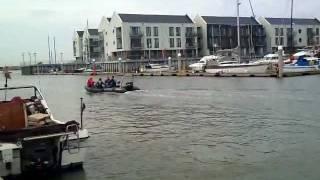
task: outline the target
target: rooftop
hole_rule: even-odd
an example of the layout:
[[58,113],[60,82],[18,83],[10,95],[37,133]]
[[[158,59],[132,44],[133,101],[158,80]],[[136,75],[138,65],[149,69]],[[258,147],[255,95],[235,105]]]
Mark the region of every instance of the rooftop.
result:
[[[231,17],[213,16],[202,16],[202,17],[207,24],[215,24],[228,25],[237,26],[237,17]],[[240,17],[240,25],[259,25],[259,23],[254,19],[256,18],[250,17]]]
[[88,29],[89,34],[92,35],[99,35],[98,29]]
[[77,31],[77,33],[79,37],[83,37],[84,31]]
[[137,22],[150,23],[193,23],[193,22],[188,15],[155,15],[137,14],[119,14],[119,15],[123,22],[129,22],[133,23]]
[[[320,21],[318,19],[314,18],[315,19],[307,18],[293,18],[293,24],[298,25],[320,25]],[[291,19],[289,18],[265,18],[270,24],[277,25],[290,25],[291,23]]]

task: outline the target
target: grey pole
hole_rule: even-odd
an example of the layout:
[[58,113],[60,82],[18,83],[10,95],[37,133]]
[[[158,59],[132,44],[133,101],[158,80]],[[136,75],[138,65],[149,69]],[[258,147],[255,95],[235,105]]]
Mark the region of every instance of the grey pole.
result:
[[171,71],[172,62],[171,61],[171,57],[168,57],[168,61],[169,71]]
[[31,57],[31,53],[29,52],[28,52],[29,58],[29,63],[30,67],[32,63]]
[[238,57],[239,55],[238,60],[240,64],[241,62],[241,50],[240,35],[240,13],[239,11],[241,10],[239,10],[241,2],[240,4],[240,0],[237,0],[237,34],[238,38],[237,36],[238,42],[238,54],[239,52]]
[[178,72],[181,73],[181,53],[178,53]]
[[280,46],[278,48],[278,58],[279,56],[278,61],[278,78],[282,78],[283,76],[283,48],[284,47]]
[[22,56],[23,67],[24,65],[25,67],[25,58],[24,60],[25,55],[23,51]]

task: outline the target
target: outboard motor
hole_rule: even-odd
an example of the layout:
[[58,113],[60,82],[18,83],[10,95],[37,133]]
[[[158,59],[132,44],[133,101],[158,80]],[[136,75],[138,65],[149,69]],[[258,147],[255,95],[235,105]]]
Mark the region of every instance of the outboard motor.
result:
[[42,171],[51,170],[57,168],[59,163],[59,147],[57,147],[57,140],[54,138],[48,138],[50,139],[36,140],[26,141],[22,143],[23,147],[23,150],[21,154],[23,160],[22,165],[22,171],[25,172],[38,172]]

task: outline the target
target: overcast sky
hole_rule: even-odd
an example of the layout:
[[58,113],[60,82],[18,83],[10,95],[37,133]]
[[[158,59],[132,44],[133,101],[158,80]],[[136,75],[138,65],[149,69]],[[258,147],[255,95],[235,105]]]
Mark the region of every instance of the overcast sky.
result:
[[[56,41],[57,57],[60,57],[60,52],[64,52],[64,60],[72,60],[72,38],[74,30],[79,30],[85,27],[88,18],[90,28],[97,28],[102,16],[111,16],[114,11],[124,13],[168,14],[189,14],[192,18],[196,15],[232,16],[236,16],[236,0],[160,0],[155,1],[151,0],[73,0],[1,0],[0,11],[0,66],[9,65],[19,65],[22,61],[22,52],[26,53],[25,60],[29,61],[28,52],[37,53],[37,61],[48,62],[48,56],[47,39],[48,35],[56,37]],[[253,4],[254,10],[257,16],[278,17],[290,17],[290,4],[291,0],[251,0]],[[320,17],[319,11],[320,1],[312,0],[300,0],[295,2],[295,7],[294,17]],[[242,16],[251,16],[251,12],[248,0],[241,0],[242,4],[240,12]]]

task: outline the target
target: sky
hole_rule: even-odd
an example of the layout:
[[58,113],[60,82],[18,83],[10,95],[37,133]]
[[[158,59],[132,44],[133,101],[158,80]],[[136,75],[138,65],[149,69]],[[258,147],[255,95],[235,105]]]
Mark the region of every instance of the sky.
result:
[[[48,62],[48,45],[47,40],[49,34],[51,41],[51,45],[53,45],[53,36],[56,40],[56,45],[57,61],[60,62],[60,53],[63,53],[63,58],[64,62],[72,59],[72,39],[74,31],[84,29],[88,20],[90,28],[97,28],[101,20],[102,16],[111,16],[113,12],[124,13],[163,14],[190,15],[193,19],[196,15],[229,16],[236,16],[236,0],[137,0],[58,0],[1,0],[0,11],[0,66],[11,65],[18,65],[22,63],[22,53],[25,53],[25,61],[29,62],[30,58],[28,53],[32,54],[32,63],[34,59],[33,53],[36,53],[36,60],[46,63]],[[277,17],[290,17],[290,6],[291,0],[251,0],[256,16]],[[310,0],[300,0],[294,2],[294,17],[309,18],[320,18],[319,8],[320,6],[320,1]],[[241,0],[241,7],[240,12],[241,16],[252,16],[249,0]]]

